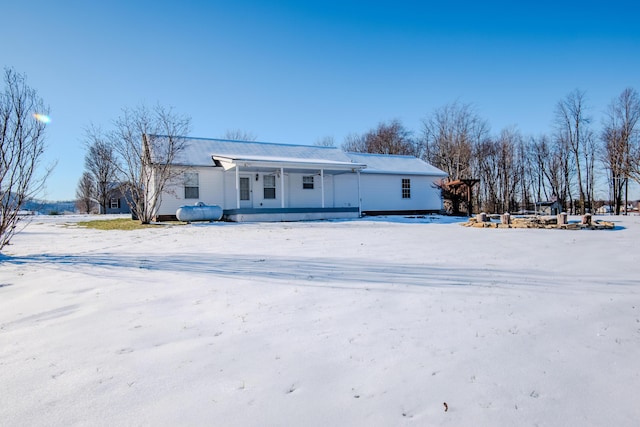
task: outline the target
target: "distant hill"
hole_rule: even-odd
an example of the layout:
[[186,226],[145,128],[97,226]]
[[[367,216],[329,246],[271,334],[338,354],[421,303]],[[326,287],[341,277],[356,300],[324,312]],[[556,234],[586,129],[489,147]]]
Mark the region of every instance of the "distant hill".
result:
[[57,214],[74,213],[76,209],[74,200],[70,201],[47,201],[32,199],[25,202],[22,208],[23,211],[31,211],[45,215]]

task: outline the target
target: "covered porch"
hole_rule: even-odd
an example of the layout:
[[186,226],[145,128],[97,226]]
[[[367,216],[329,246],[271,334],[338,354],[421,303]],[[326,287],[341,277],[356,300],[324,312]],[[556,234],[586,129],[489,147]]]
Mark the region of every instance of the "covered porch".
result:
[[291,221],[348,218],[358,218],[361,214],[360,179],[360,171],[365,168],[366,164],[318,159],[287,159],[262,156],[246,156],[213,155],[212,158],[216,166],[222,167],[225,171],[226,193],[223,215],[226,220],[242,222],[249,221]]

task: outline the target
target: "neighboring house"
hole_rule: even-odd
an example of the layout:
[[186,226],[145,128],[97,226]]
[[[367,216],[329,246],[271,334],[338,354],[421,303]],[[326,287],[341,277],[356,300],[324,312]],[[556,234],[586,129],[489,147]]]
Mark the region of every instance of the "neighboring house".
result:
[[447,176],[444,172],[412,156],[395,156],[353,153],[346,153],[336,147],[327,147],[193,138],[189,138],[176,166],[182,172],[179,180],[173,182],[162,195],[156,220],[175,218],[179,206],[203,203],[222,207],[224,219],[234,221],[289,221],[319,219],[356,218],[363,214],[440,212],[442,208],[441,192],[434,184]]
[[[123,184],[117,183],[113,183],[111,188],[109,192],[109,196],[107,202],[106,210],[105,214],[126,214],[131,213],[130,207],[128,205],[125,196],[125,192],[126,190]],[[103,213],[101,208],[103,207],[99,206],[100,213]]]

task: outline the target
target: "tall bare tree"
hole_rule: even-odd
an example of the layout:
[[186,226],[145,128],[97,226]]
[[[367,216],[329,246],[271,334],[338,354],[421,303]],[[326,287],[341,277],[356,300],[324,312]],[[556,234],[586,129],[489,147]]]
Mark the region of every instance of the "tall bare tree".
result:
[[534,194],[537,200],[549,200],[555,198],[564,208],[567,202],[570,198],[569,187],[569,180],[572,172],[571,171],[568,152],[563,145],[553,141],[545,134],[540,137],[533,140],[531,146],[532,178],[532,182]]
[[508,128],[501,131],[499,136],[493,139],[488,138],[477,144],[475,151],[476,175],[482,181],[478,192],[479,202],[483,209],[492,212],[512,212],[518,209],[519,205],[528,197],[528,188],[526,172],[526,160],[523,151],[523,141],[519,132],[514,128]]
[[0,93],[0,250],[9,243],[16,231],[19,220],[18,212],[27,200],[37,195],[43,188],[46,178],[53,167],[46,168],[40,175],[40,166],[45,147],[45,123],[49,111],[35,90],[27,85],[25,76],[18,74],[14,69],[6,68],[3,77],[3,87]]
[[584,173],[585,189],[586,205],[592,213],[595,199],[596,163],[600,149],[597,139],[592,131],[589,129],[583,139],[583,151]]
[[586,140],[590,134],[589,127],[590,119],[586,114],[586,93],[577,89],[571,92],[558,102],[555,112],[556,132],[556,138],[558,142],[566,147],[571,154],[577,176],[577,183],[579,198],[579,212],[583,215],[586,211],[586,198],[585,183],[583,174],[584,166],[582,162]]
[[616,98],[612,101],[607,109],[601,137],[605,145],[604,154],[604,162],[609,171],[609,177],[615,208],[615,213],[619,215],[622,202],[622,193],[627,193],[628,179],[633,178],[640,183],[640,165],[639,138],[640,130],[638,123],[640,116],[640,97],[635,89],[627,88]]
[[471,178],[474,174],[472,162],[475,148],[489,136],[489,124],[477,114],[472,105],[454,102],[437,109],[427,118],[423,122],[423,132],[422,157],[427,161],[446,172],[451,180],[455,180],[463,178]]
[[114,121],[115,128],[110,134],[110,139],[118,158],[117,166],[120,180],[124,187],[129,206],[141,223],[150,223],[156,216],[161,195],[172,181],[182,176],[183,172],[179,167],[181,154],[186,146],[186,136],[190,129],[190,118],[176,113],[172,109],[157,105],[152,109],[142,106],[132,109],[124,109],[122,116]]
[[111,191],[117,179],[117,169],[116,154],[113,146],[101,129],[91,125],[85,132],[85,142],[87,149],[85,156],[85,170],[91,174],[95,187],[93,194],[99,206],[99,213],[106,214]]
[[85,171],[79,181],[76,190],[76,208],[82,213],[92,213],[95,205],[95,194],[96,188],[92,173]]

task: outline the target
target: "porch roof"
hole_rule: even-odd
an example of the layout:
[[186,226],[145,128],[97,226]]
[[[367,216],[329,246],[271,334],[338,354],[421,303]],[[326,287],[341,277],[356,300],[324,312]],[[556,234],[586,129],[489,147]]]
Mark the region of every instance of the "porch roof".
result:
[[268,171],[283,168],[289,171],[296,171],[305,172],[323,170],[328,173],[354,172],[366,168],[365,164],[348,161],[341,161],[313,158],[304,159],[300,158],[268,156],[250,155],[230,155],[232,154],[218,155],[215,154],[211,156],[214,161],[218,161],[225,170],[237,167],[245,169],[260,171]]

